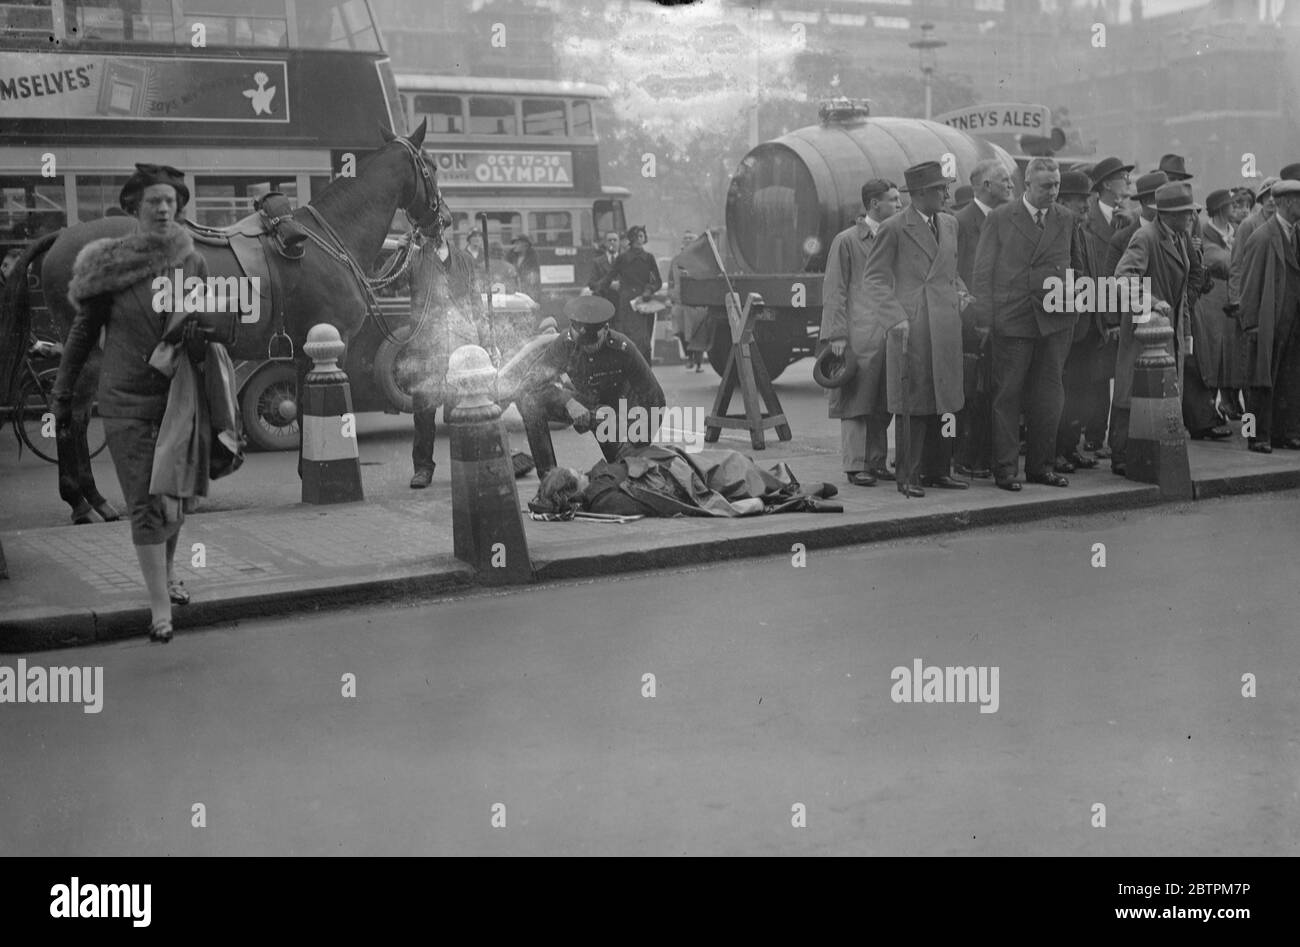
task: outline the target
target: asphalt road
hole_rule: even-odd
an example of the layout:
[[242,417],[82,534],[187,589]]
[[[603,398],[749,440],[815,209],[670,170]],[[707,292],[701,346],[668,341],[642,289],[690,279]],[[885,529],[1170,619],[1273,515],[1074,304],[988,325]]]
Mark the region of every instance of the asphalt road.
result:
[[[137,641],[28,656],[33,664],[103,666],[103,711],[86,715],[78,705],[0,704],[0,851],[16,854],[815,854],[1300,855],[1300,638],[1295,632],[1300,590],[1293,561],[1300,506],[1294,492],[814,553],[798,568],[789,556],[183,633],[167,647]],[[981,702],[895,702],[893,669],[922,665],[998,668],[996,712],[980,713]],[[1243,675],[1255,675],[1258,696],[1243,696]],[[1106,545],[1106,568],[1093,568],[1097,542]],[[356,696],[343,696],[346,675],[355,675]]]
[[[6,425],[0,432],[0,530],[48,527],[69,522],[70,508],[58,497],[57,468],[24,450],[20,455],[13,431]],[[210,496],[201,503],[204,511],[281,507],[301,502],[301,484],[296,474],[297,451],[270,453],[249,452],[244,466],[235,475],[212,484]],[[410,492],[412,416],[362,412],[356,425],[367,498],[401,495]],[[804,359],[789,368],[775,384],[799,446],[814,438],[838,447],[838,422],[827,419],[825,393],[811,380],[812,359]],[[676,364],[655,367],[669,404],[705,411],[711,408],[719,378],[707,365],[703,373],[693,373]],[[566,464],[588,468],[602,457],[591,435],[578,435],[570,430],[553,433],[558,458]],[[100,492],[122,510],[121,493],[107,449],[91,462]],[[447,439],[440,430],[435,451],[438,480],[448,480]],[[513,444],[520,450],[528,448],[517,413],[512,407],[506,416]],[[721,444],[748,451],[749,435],[724,431]],[[739,412],[739,394],[731,409]]]

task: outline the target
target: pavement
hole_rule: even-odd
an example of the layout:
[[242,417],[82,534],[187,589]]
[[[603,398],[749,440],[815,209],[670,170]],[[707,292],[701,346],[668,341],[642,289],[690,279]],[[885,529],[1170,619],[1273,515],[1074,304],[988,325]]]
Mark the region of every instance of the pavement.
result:
[[[326,506],[282,503],[271,508],[223,508],[219,481],[204,508],[186,520],[176,572],[191,592],[192,603],[174,610],[176,628],[183,629],[344,606],[417,599],[467,589],[478,581],[468,565],[453,558],[449,466],[440,464],[434,486],[421,493],[389,491],[364,502]],[[588,522],[550,523],[526,521],[527,542],[537,582],[791,552],[797,543],[810,550],[994,525],[1159,504],[1159,489],[1114,476],[1107,466],[1074,474],[1066,489],[1029,485],[1012,495],[981,479],[966,491],[930,491],[924,499],[905,500],[889,482],[870,489],[848,485],[839,469],[838,433],[824,423],[816,433],[783,443],[773,437],[761,453],[727,435],[719,446],[743,449],[765,467],[785,460],[803,484],[826,480],[839,488],[843,514],[789,514],[729,520],[698,518],[640,521],[620,525]],[[143,635],[148,624],[148,606],[126,523],[0,529],[10,578],[0,581],[0,652],[28,652]],[[1250,453],[1235,436],[1230,442],[1190,442],[1190,460],[1197,498],[1300,487],[1300,452]],[[521,504],[536,491],[536,477],[517,482]],[[363,465],[363,484],[374,475]]]

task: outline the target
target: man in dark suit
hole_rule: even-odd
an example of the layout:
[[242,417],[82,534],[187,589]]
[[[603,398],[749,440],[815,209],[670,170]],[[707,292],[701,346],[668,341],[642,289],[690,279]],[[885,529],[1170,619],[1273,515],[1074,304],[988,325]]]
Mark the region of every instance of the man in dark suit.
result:
[[[954,469],[962,476],[988,478],[992,471],[991,396],[991,375],[988,330],[976,327],[972,309],[963,313],[963,353],[966,405],[958,415],[957,441],[955,447]],[[958,273],[965,286],[972,287],[975,254],[984,220],[993,209],[1009,202],[1013,196],[1011,175],[998,159],[986,159],[975,166],[971,173],[973,199],[955,215],[958,223]]]
[[613,230],[605,234],[604,241],[600,252],[593,260],[592,274],[587,285],[594,295],[599,295],[608,300],[617,308],[619,299],[619,281],[613,280],[608,289],[602,291],[598,287],[612,269],[619,253],[620,235]]
[[[1116,157],[1107,157],[1095,165],[1090,173],[1095,200],[1091,201],[1082,224],[1085,252],[1092,278],[1111,277],[1123,249],[1110,245],[1114,235],[1134,222],[1121,209],[1129,192],[1131,166]],[[1109,331],[1099,312],[1091,316],[1083,315],[1080,321],[1089,321],[1095,330],[1094,340],[1100,344],[1093,365],[1093,373],[1089,386],[1083,434],[1085,450],[1093,451],[1099,459],[1109,458],[1110,452],[1105,446],[1110,410],[1111,387],[1117,351],[1118,331]]]
[[[1063,380],[1064,402],[1058,431],[1054,469],[1056,473],[1070,473],[1077,469],[1090,469],[1097,467],[1097,461],[1080,453],[1078,448],[1081,432],[1089,412],[1094,380],[1098,372],[1097,364],[1104,342],[1093,311],[1080,311],[1072,333],[1072,343],[1066,360]],[[1100,268],[1091,256],[1083,228],[1088,211],[1092,181],[1083,172],[1069,171],[1062,174],[1058,200],[1074,215],[1074,242],[1081,268],[1074,273],[1075,279],[1094,279]]]
[[1300,182],[1285,180],[1272,186],[1275,214],[1250,236],[1242,258],[1240,302],[1240,317],[1250,355],[1248,405],[1256,420],[1256,433],[1248,444],[1252,451],[1270,453],[1275,446],[1300,451],[1300,312],[1300,236],[1296,225],[1300,218]]
[[1074,312],[1047,312],[1043,301],[1054,285],[1062,287],[1076,255],[1072,214],[1055,202],[1060,187],[1060,170],[1054,159],[1038,157],[1031,159],[1025,170],[1026,189],[1022,198],[995,209],[985,221],[976,252],[973,287],[977,325],[992,329],[994,475],[999,488],[1019,492],[1019,419],[1023,410],[1028,423],[1025,472],[1027,481],[1058,487],[1069,486],[1066,478],[1052,469],[1063,398],[1062,374],[1076,317]]
[[942,212],[951,179],[943,176],[939,162],[931,161],[912,166],[905,171],[906,188],[912,198],[909,207],[880,224],[865,263],[865,307],[885,333],[888,409],[897,416],[898,457],[896,475],[899,490],[907,497],[924,497],[921,485],[943,489],[967,489],[969,483],[951,477],[951,447],[942,434],[941,415],[960,410],[963,404],[961,364],[961,308],[967,295],[957,273],[957,225],[952,216]]
[[[1116,268],[1115,276],[1124,279],[1150,280],[1150,310],[1166,317],[1175,331],[1168,350],[1181,371],[1190,336],[1189,292],[1193,270],[1189,241],[1190,232],[1200,207],[1193,202],[1191,186],[1184,181],[1162,184],[1154,195],[1155,221],[1145,220],[1133,235]],[[1126,473],[1126,458],[1134,369],[1142,346],[1135,334],[1135,325],[1147,320],[1149,314],[1136,311],[1120,315],[1120,332],[1111,425],[1112,471],[1122,475]]]

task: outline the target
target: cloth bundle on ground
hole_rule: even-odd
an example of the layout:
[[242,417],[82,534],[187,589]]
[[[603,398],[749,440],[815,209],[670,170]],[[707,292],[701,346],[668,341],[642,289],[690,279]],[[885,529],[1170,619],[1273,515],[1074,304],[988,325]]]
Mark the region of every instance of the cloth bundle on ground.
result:
[[528,507],[535,513],[566,513],[578,507],[589,512],[618,515],[734,517],[784,512],[843,512],[841,505],[824,502],[838,493],[834,485],[821,483],[803,489],[785,463],[778,463],[766,472],[736,450],[710,450],[691,454],[676,446],[654,444],[629,446],[612,462],[599,461],[589,472],[587,488],[572,498],[545,496],[543,488]]

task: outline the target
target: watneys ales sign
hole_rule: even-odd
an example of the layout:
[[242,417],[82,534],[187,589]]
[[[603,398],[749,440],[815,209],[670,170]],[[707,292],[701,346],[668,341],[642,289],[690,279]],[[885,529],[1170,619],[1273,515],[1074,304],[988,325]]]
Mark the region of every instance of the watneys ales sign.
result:
[[995,103],[964,108],[936,116],[935,120],[972,135],[1022,134],[1044,136],[1050,134],[1051,126],[1050,110],[1042,105],[1017,103]]

